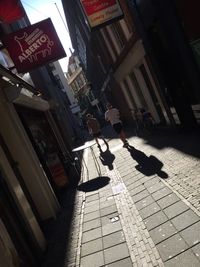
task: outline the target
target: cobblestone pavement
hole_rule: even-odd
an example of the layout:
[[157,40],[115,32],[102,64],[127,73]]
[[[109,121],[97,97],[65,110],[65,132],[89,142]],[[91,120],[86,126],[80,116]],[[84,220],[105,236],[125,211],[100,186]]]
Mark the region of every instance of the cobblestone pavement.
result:
[[86,267],[95,267],[106,266],[110,267],[153,266],[193,267],[200,266],[200,183],[199,144],[195,137],[177,135],[164,136],[159,135],[146,138],[129,137],[129,148],[124,148],[118,139],[109,140],[109,151],[104,144],[100,152],[95,144],[93,149],[101,167],[101,176],[97,172],[90,149],[86,150],[84,156],[89,173],[84,168],[82,174],[82,182],[78,189],[78,208],[74,215],[71,234],[71,247],[66,254],[65,267],[79,266]]

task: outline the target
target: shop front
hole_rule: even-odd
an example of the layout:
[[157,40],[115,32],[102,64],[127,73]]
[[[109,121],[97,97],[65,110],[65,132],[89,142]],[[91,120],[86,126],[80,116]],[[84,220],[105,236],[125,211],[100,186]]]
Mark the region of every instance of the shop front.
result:
[[[0,114],[1,118],[0,125],[0,261],[2,266],[39,266],[46,249],[46,240],[41,227],[42,221],[52,218],[55,218],[60,208],[58,201],[39,160],[34,150],[17,113],[13,103],[14,99],[20,99],[25,105],[31,97],[31,92],[25,89],[23,94],[18,94],[19,89],[7,76],[0,80]],[[35,98],[35,107],[42,106],[48,108],[48,102]]]
[[23,107],[24,106],[15,105],[16,109],[34,148],[42,165],[42,166],[46,173],[50,183],[56,192],[64,187],[69,185],[69,179],[67,174],[69,167],[66,161],[64,163],[64,157],[53,131],[52,130],[47,119],[45,112],[40,111],[29,108]]

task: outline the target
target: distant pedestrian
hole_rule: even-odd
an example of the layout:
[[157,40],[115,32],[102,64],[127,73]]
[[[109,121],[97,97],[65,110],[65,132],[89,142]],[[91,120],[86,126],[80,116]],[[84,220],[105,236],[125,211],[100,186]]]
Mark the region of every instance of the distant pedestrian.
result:
[[97,144],[98,148],[102,148],[101,147],[99,143],[99,140],[97,139],[102,139],[108,148],[108,144],[102,135],[99,122],[98,121],[96,118],[94,118],[92,114],[88,114],[86,115],[87,121],[87,125],[89,132],[94,138]]
[[144,127],[148,129],[152,129],[155,124],[155,121],[153,117],[149,111],[147,111],[143,108],[141,108],[140,111],[142,115],[142,119]]
[[128,145],[128,141],[126,140],[126,136],[124,131],[123,128],[122,122],[120,118],[120,114],[118,109],[114,108],[113,107],[109,102],[106,106],[107,108],[107,110],[105,114],[105,120],[110,122],[116,133],[118,134],[124,145],[122,146],[127,147]]

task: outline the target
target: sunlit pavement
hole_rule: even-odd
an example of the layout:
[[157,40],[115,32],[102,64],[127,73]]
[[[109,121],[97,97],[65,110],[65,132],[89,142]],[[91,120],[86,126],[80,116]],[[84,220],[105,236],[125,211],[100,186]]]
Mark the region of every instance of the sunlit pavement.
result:
[[100,152],[95,144],[94,151],[101,167],[101,176],[98,175],[90,150],[85,151],[84,157],[88,171],[83,168],[81,181],[77,191],[76,201],[77,209],[74,213],[69,244],[65,256],[65,266],[70,267],[75,266],[90,267],[107,266],[111,267],[148,266],[200,266],[200,222],[199,218],[200,200],[200,187],[199,140],[197,136],[193,135],[154,133],[150,135],[141,137],[128,137],[130,147],[124,148],[119,138],[111,138],[113,134],[110,129],[105,131],[105,137],[109,137],[109,151],[104,144]]

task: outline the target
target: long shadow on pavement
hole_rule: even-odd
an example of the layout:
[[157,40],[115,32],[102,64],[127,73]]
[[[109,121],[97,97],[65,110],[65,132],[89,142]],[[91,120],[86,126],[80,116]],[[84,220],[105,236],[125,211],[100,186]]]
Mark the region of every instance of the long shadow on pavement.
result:
[[[150,131],[149,133],[141,131],[138,137],[144,140],[145,143],[158,149],[162,149],[168,147],[174,148],[186,154],[193,156],[197,158],[200,158],[200,136],[199,131],[183,131],[183,130],[179,128],[162,127],[158,127]],[[105,131],[105,137],[110,138],[118,138],[111,128],[111,127],[107,126],[104,131]],[[129,128],[125,128],[126,133],[128,138],[136,136],[135,135],[134,127],[127,127]]]
[[146,143],[159,149],[162,149],[166,147],[171,147],[176,149],[186,154],[193,156],[197,158],[200,158],[200,138],[199,134],[194,132],[192,133],[178,133],[174,131],[169,132],[162,130],[163,131],[158,130],[153,132],[152,131],[151,135],[142,137],[144,139]]
[[111,152],[108,147],[105,151],[103,151],[100,149],[99,148],[100,152],[100,156],[99,157],[101,161],[102,165],[107,166],[108,166],[109,170],[113,170],[113,163],[115,159],[115,155],[111,153]]
[[150,176],[156,174],[160,177],[164,179],[168,178],[168,174],[161,170],[163,166],[163,163],[158,159],[155,156],[151,155],[149,157],[143,152],[134,148],[133,146],[128,146],[127,149],[130,153],[131,157],[139,164],[134,167],[137,169],[137,170],[147,176]]
[[42,227],[47,241],[48,246],[47,249],[43,263],[40,265],[43,267],[47,267],[64,266],[64,262],[66,261],[66,252],[70,243],[70,229],[72,221],[73,214],[75,206],[74,205],[76,194],[76,188],[67,188],[62,190],[59,195],[59,201],[61,205],[61,210],[56,219],[52,219],[45,221]]
[[101,176],[103,177],[98,177],[89,181],[83,183],[78,186],[77,188],[79,191],[88,192],[97,190],[109,184],[110,180],[110,178],[105,176]]

